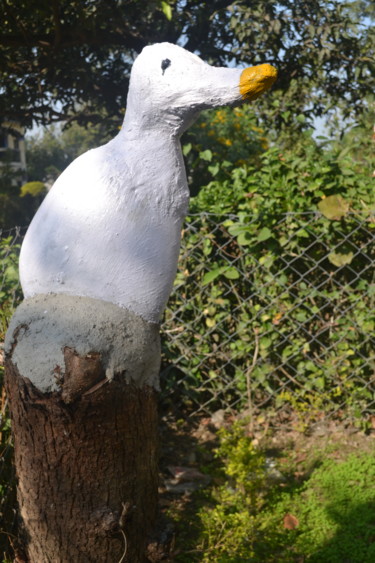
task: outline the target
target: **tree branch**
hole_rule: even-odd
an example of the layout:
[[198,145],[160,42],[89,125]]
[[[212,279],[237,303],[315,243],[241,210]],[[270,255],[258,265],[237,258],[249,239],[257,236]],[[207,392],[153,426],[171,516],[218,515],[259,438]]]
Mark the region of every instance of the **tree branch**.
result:
[[[69,29],[60,26],[58,42],[61,49],[72,47],[78,47],[86,45],[94,47],[103,46],[107,48],[111,45],[122,46],[140,51],[146,45],[147,41],[140,35],[128,29],[120,31],[112,32],[93,30],[95,31]],[[28,36],[27,47],[53,47],[56,43],[56,33],[41,33]],[[0,34],[0,46],[7,47],[18,48],[25,47],[25,40],[23,35],[13,33],[11,34]]]

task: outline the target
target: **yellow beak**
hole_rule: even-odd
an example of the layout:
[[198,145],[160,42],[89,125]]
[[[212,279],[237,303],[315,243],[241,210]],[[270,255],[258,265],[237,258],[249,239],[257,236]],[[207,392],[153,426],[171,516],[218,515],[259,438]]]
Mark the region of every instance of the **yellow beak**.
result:
[[277,78],[277,70],[269,64],[263,64],[256,66],[244,69],[240,77],[240,83],[239,88],[243,99],[247,101],[255,100],[257,98],[265,91],[270,88]]

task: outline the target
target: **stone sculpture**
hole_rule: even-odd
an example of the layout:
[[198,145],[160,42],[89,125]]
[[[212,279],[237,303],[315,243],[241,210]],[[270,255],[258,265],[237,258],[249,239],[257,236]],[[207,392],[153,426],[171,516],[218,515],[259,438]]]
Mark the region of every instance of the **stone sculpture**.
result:
[[33,563],[85,563],[89,561],[145,563],[163,560],[167,548],[156,531],[158,499],[158,400],[160,353],[158,325],[173,284],[179,252],[181,226],[188,209],[189,195],[179,137],[203,109],[237,104],[254,99],[275,81],[276,71],[268,64],[246,69],[214,68],[180,47],[164,43],[145,48],[133,64],[124,125],[115,139],[78,157],[60,176],[45,199],[28,230],[21,250],[20,273],[25,299],[12,318],[6,338],[6,388],[10,400],[17,478],[17,494],[21,524],[20,538],[27,560]]
[[31,224],[21,250],[20,269],[22,287],[26,298],[39,294],[59,293],[97,298],[131,310],[149,322],[158,323],[162,314],[174,281],[179,251],[181,226],[188,209],[189,194],[180,143],[180,136],[194,121],[203,109],[239,104],[257,97],[275,81],[276,70],[267,64],[245,69],[211,67],[193,54],[176,45],[162,43],[145,48],[136,60],[132,70],[124,123],[118,135],[105,145],[87,152],[76,159],[56,181]]

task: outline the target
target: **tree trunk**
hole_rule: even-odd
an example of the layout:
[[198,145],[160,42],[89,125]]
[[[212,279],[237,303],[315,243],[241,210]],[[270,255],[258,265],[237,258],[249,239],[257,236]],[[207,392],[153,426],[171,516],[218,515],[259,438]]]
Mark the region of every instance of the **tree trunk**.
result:
[[21,539],[29,563],[120,563],[143,563],[147,561],[146,547],[156,521],[158,474],[157,470],[158,454],[157,380],[160,357],[158,328],[129,312],[108,303],[86,298],[51,295],[27,300],[16,310],[6,339],[6,385],[10,403],[18,485],[17,492],[21,521]]

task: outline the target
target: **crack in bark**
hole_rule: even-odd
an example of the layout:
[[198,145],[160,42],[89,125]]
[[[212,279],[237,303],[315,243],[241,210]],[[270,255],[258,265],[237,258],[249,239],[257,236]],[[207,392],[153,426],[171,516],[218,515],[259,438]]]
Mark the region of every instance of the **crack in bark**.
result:
[[69,404],[74,402],[90,391],[93,392],[104,384],[106,380],[105,373],[101,359],[101,354],[93,351],[83,356],[81,356],[72,348],[66,346],[63,351],[64,352],[65,370],[61,387],[61,397],[64,403]]

